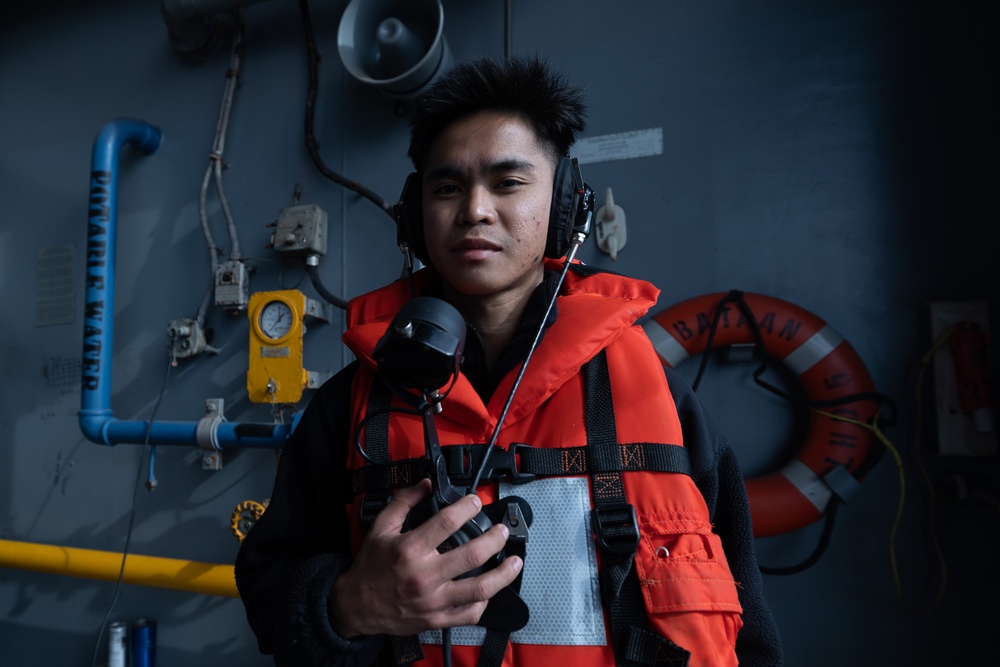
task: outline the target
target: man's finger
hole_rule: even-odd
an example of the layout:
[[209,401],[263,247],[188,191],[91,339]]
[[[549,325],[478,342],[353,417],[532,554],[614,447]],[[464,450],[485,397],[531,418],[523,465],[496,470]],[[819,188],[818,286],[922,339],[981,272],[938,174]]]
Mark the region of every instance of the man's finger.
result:
[[397,489],[390,502],[377,516],[372,525],[372,531],[399,533],[410,511],[431,493],[431,487],[430,480],[424,479],[416,485]]
[[500,590],[512,583],[523,567],[523,562],[519,557],[513,556],[506,559],[495,568],[474,577],[455,579],[448,584],[447,601],[452,605],[457,607],[487,601],[497,594]]
[[500,525],[495,525],[491,529],[458,548],[449,551],[443,555],[441,569],[443,575],[452,578],[459,577],[485,564],[503,549],[506,544],[509,532],[506,526]]
[[[436,548],[465,527],[467,523],[478,515],[482,507],[482,502],[474,493],[463,497],[453,504],[444,508],[429,518],[422,524],[414,530],[414,539],[418,540],[426,548]],[[479,534],[475,528],[470,528],[467,536],[469,540]]]

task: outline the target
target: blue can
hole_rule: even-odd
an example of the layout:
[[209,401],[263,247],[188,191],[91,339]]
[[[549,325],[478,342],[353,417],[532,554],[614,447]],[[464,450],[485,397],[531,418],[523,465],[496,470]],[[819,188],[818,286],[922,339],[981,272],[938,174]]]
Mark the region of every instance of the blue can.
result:
[[138,619],[131,624],[129,630],[129,667],[154,667],[155,663],[156,633],[156,621],[149,619]]

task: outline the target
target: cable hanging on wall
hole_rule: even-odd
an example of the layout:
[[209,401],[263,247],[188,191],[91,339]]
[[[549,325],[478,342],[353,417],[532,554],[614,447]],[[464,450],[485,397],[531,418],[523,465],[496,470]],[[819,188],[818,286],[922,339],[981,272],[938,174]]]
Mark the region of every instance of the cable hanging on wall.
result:
[[513,49],[513,37],[512,33],[513,13],[513,0],[504,0],[504,53],[505,59],[509,59],[512,55]]
[[299,0],[299,4],[308,56],[309,80],[305,114],[305,144],[312,160],[322,175],[334,182],[359,194],[375,204],[395,222],[392,205],[383,198],[359,182],[353,181],[330,169],[323,160],[319,150],[319,143],[314,133],[314,124],[315,106],[318,88],[318,70],[320,58],[315,39],[307,0]]
[[926,535],[932,549],[938,570],[937,586],[932,598],[922,604],[911,604],[904,599],[903,587],[895,555],[895,544],[897,532],[901,523],[905,493],[902,463],[899,464],[900,497],[890,536],[890,549],[892,570],[898,608],[904,612],[916,614],[927,614],[934,610],[943,599],[948,585],[948,569],[937,533],[935,518],[937,499],[934,485],[923,462],[921,435],[924,427],[923,422],[924,409],[923,394],[926,371],[935,355],[948,341],[954,333],[954,329],[948,329],[938,336],[922,357],[918,368],[915,393],[914,410],[916,417],[911,450],[913,465],[917,468],[924,486],[927,506],[925,510],[926,526]]
[[[223,185],[222,172],[226,165],[224,159],[225,141],[240,73],[244,27],[243,8],[234,11],[235,27],[223,95],[208,162],[199,191],[198,204],[198,215],[210,261],[211,281],[194,318],[181,317],[170,321],[167,328],[168,342],[173,363],[177,364],[177,359],[195,356],[204,352],[219,353],[218,349],[210,345],[211,332],[205,328],[209,309],[213,303],[231,312],[245,311],[249,300],[249,270],[241,254],[237,230]],[[225,220],[231,247],[228,259],[220,262],[221,250],[217,244],[210,228],[207,202],[209,190],[213,184]]]
[[[248,294],[247,268],[241,255],[237,230],[223,187],[222,172],[225,166],[224,155],[226,136],[240,74],[244,27],[243,8],[235,10],[236,22],[223,96],[208,163],[199,193],[199,217],[204,234],[211,263],[215,304],[229,310],[241,311],[246,309]],[[216,244],[209,227],[207,204],[209,186],[213,183],[226,224],[231,246],[228,261],[219,262],[220,250]],[[198,313],[197,321],[199,325],[204,325],[208,302],[207,298]]]
[[149,455],[147,489],[151,491],[157,487],[153,470],[153,462],[155,458],[155,445],[150,445],[149,437],[165,392],[171,368],[174,364],[172,360],[166,366],[160,388],[151,411],[150,418],[146,429],[142,448],[139,454],[139,461],[133,486],[133,492],[128,512],[128,519],[117,580],[111,601],[100,624],[91,663],[92,667],[96,667],[100,647],[109,621],[118,601],[121,591],[124,578],[125,569],[133,532],[136,504],[141,477],[143,453],[148,446]]

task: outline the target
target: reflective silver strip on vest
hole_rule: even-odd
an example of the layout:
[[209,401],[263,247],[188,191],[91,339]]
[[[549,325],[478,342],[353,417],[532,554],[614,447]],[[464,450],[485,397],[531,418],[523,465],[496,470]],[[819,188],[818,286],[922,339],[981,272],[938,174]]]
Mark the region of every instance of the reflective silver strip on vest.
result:
[[[533,511],[533,521],[530,527],[520,593],[530,609],[530,620],[525,627],[510,636],[513,643],[542,645],[603,646],[607,642],[600,594],[596,550],[590,519],[591,506],[588,480],[584,477],[556,477],[537,480],[519,487],[506,483],[500,485],[500,497],[515,495],[527,500]],[[452,644],[457,645],[482,645],[486,630],[479,627],[462,627],[452,629]],[[441,631],[421,633],[420,640],[424,643],[441,643]]]
[[790,481],[800,493],[804,496],[822,513],[825,509],[833,494],[828,485],[814,472],[798,459],[794,459],[781,470],[780,474]]
[[642,325],[644,330],[657,352],[670,366],[674,368],[690,356],[686,349],[661,325],[657,321],[650,319]]
[[827,356],[844,340],[832,327],[826,325],[783,359],[783,363],[796,375],[801,375]]

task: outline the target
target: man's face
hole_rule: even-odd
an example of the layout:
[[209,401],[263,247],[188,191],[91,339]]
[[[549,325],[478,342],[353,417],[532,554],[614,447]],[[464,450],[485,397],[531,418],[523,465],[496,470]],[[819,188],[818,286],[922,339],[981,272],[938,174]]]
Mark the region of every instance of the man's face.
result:
[[554,176],[553,164],[538,142],[531,126],[515,116],[493,111],[484,111],[454,122],[439,135],[428,156],[422,184],[424,232],[430,261],[441,274],[447,286],[465,296],[490,296],[505,295],[516,298],[530,293],[541,280]]

